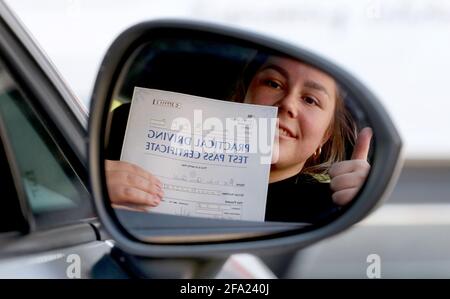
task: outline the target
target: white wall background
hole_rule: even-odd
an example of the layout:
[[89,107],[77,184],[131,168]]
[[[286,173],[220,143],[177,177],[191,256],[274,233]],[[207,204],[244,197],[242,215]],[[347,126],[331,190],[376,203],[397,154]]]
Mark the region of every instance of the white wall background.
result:
[[99,64],[107,48],[115,37],[127,27],[141,21],[159,18],[180,18],[210,21],[256,31],[288,41],[317,52],[339,64],[358,77],[380,98],[398,126],[405,141],[407,158],[434,159],[450,159],[450,0],[400,0],[396,1],[380,0],[332,0],[328,1],[302,0],[217,0],[184,0],[180,1],[160,0],[134,0],[123,1],[101,0],[10,0],[6,1],[36,38],[80,99],[87,105]]

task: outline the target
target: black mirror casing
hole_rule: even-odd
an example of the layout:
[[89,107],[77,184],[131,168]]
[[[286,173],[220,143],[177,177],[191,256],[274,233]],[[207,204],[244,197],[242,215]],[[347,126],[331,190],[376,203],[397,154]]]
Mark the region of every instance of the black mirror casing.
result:
[[[142,23],[134,26],[122,33],[110,47],[101,65],[92,95],[89,125],[89,163],[92,191],[98,216],[104,227],[120,248],[129,254],[153,257],[171,257],[226,256],[233,253],[242,252],[260,253],[295,250],[341,232],[364,218],[389,195],[399,174],[402,164],[401,154],[402,144],[401,138],[387,113],[373,94],[354,77],[333,63],[315,54],[301,48],[263,36],[238,30],[210,24],[167,20]],[[200,241],[192,244],[177,242],[172,244],[144,243],[138,240],[121,225],[109,202],[105,178],[104,155],[104,131],[109,110],[109,102],[114,92],[114,88],[126,63],[137,48],[156,37],[173,34],[187,37],[202,35],[239,42],[239,44],[249,44],[273,51],[279,52],[306,62],[334,76],[344,88],[351,90],[360,107],[366,112],[374,132],[376,147],[373,154],[373,166],[358,200],[353,203],[344,214],[334,221],[312,230],[302,231],[292,230],[254,237],[244,234],[228,241]]]

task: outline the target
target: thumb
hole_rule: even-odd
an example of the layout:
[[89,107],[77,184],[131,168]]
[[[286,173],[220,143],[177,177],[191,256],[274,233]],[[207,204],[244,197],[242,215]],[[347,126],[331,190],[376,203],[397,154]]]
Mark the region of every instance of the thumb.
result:
[[352,160],[367,160],[368,154],[369,152],[371,139],[373,135],[373,130],[369,127],[364,127],[359,133],[357,137],[356,143],[351,157]]

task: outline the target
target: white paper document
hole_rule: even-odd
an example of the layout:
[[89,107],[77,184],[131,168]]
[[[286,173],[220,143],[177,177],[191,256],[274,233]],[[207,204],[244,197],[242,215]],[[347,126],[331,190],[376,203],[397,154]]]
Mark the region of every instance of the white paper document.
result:
[[149,211],[176,215],[239,220],[264,221],[270,164],[276,124],[277,107],[253,105],[210,99],[184,94],[136,87],[133,96],[120,160],[136,164],[159,178],[163,185],[164,197],[159,205]]

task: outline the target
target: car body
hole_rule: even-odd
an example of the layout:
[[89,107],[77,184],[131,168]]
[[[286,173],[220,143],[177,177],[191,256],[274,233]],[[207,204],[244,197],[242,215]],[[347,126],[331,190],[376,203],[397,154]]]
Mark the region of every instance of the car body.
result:
[[78,263],[80,267],[71,275],[75,277],[90,277],[93,265],[106,253],[110,251],[111,246],[102,240],[86,181],[86,133],[87,113],[67,87],[53,67],[3,2],[0,2],[1,26],[0,30],[2,98],[1,118],[2,138],[2,169],[4,181],[10,180],[10,185],[2,184],[2,199],[11,203],[2,209],[3,218],[0,239],[0,277],[7,278],[21,277],[32,278],[66,278],[70,276],[66,270],[68,266]]

